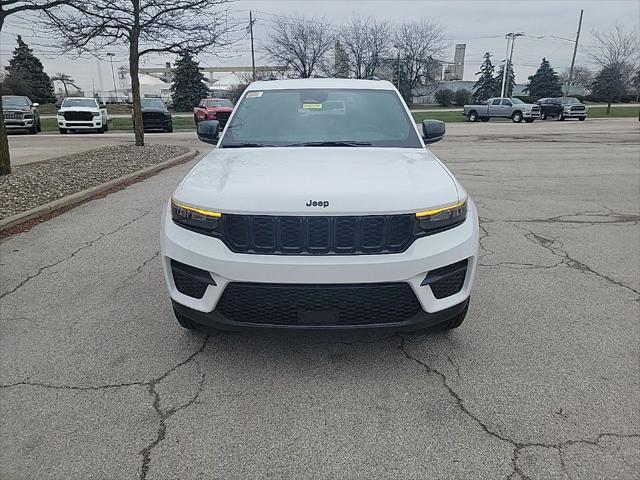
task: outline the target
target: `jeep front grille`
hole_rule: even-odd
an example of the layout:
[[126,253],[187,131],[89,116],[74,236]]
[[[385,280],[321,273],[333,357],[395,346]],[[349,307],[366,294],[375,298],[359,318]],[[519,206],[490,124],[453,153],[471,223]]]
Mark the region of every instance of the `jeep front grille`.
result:
[[236,215],[223,215],[223,238],[231,250],[238,253],[277,254],[366,254],[395,253],[404,251],[414,239],[414,216],[409,214],[380,216],[270,216]]

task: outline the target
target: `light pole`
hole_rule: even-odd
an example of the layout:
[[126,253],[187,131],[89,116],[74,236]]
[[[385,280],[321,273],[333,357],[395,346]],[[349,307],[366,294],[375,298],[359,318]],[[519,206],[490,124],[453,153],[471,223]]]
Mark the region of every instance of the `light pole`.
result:
[[504,36],[507,40],[507,49],[505,57],[505,63],[503,73],[501,92],[501,97],[505,97],[506,83],[507,71],[509,67],[512,63],[512,59],[514,47],[515,38],[526,35],[520,31],[519,33],[509,33]]
[[113,58],[115,55],[115,53],[106,53],[106,55],[111,58],[110,59],[112,74],[114,88],[116,103],[119,103],[118,99],[118,95],[116,83],[114,70],[113,63]]

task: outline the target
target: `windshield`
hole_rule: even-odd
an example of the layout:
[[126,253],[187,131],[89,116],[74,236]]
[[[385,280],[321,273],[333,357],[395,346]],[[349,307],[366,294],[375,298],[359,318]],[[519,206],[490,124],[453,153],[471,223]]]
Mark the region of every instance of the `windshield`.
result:
[[579,104],[581,103],[578,99],[569,97],[567,98],[560,98],[560,102],[563,104]]
[[89,107],[96,108],[97,104],[95,100],[90,98],[68,98],[63,101],[62,106],[63,108],[74,107]]
[[166,108],[164,102],[159,98],[141,98],[141,103],[143,107],[157,108],[164,109]]
[[24,107],[28,106],[28,103],[25,97],[2,97],[2,105],[5,107]]
[[517,98],[512,98],[510,99],[513,105],[514,104],[523,104],[525,103],[521,100]]
[[393,90],[324,89],[287,89],[281,90],[249,91],[243,98],[236,110],[222,140],[221,147],[260,146],[364,146],[387,147],[422,148],[414,123],[407,113],[399,97]]
[[233,104],[231,101],[224,99],[215,99],[211,100],[207,100],[206,102],[206,106],[209,107],[224,107],[233,108]]

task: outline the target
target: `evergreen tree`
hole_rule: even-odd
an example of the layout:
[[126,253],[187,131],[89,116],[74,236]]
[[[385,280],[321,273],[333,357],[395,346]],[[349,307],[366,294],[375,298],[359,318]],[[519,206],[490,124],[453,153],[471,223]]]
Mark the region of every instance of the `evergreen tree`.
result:
[[53,85],[50,78],[44,71],[43,66],[39,59],[33,55],[33,51],[28,46],[22,39],[21,35],[17,35],[17,46],[13,52],[13,56],[9,61],[9,65],[4,68],[8,73],[9,82],[14,82],[18,83],[22,81],[28,85],[32,94],[31,100],[40,103],[53,103],[55,100]]
[[494,70],[495,68],[491,61],[491,54],[487,51],[484,56],[484,60],[479,72],[475,74],[480,76],[473,87],[472,101],[477,102],[481,102],[495,96],[499,95],[500,87],[494,76]]
[[528,77],[529,81],[529,85],[525,88],[525,92],[532,96],[540,98],[545,97],[558,97],[562,95],[561,83],[557,74],[551,66],[548,60],[544,56],[538,69],[534,75]]
[[207,87],[203,82],[204,76],[199,69],[199,63],[195,61],[189,53],[183,53],[177,60],[175,64],[174,77],[171,87],[171,93],[173,102],[173,106],[176,111],[190,111],[198,104],[200,100],[207,97],[209,93]]
[[[504,94],[505,97],[510,97],[512,96],[515,84],[515,75],[512,63],[508,62],[507,74],[506,79],[506,84]],[[499,96],[502,91],[502,81],[504,73],[504,64],[502,64],[499,69],[496,76],[496,80],[497,88],[495,96]]]

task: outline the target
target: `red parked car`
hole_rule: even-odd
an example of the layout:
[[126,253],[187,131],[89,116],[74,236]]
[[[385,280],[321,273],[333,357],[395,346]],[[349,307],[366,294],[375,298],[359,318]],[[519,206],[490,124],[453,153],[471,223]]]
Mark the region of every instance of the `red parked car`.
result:
[[194,120],[196,124],[204,120],[215,120],[219,121],[221,130],[224,127],[233,110],[234,106],[232,102],[226,99],[214,98],[201,99],[197,107],[194,108]]

